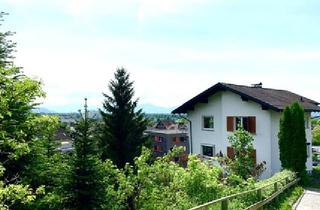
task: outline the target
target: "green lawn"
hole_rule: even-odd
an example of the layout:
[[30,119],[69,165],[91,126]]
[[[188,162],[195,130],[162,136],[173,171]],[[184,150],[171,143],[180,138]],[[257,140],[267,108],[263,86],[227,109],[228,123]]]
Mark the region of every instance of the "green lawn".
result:
[[309,176],[310,180],[309,178],[309,183],[305,186],[308,187],[320,189],[320,166],[315,166],[317,167],[314,167],[312,174]]

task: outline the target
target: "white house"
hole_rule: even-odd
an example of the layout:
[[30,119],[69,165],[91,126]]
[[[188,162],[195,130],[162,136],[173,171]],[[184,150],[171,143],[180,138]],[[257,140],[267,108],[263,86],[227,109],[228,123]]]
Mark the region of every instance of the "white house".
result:
[[225,155],[229,155],[233,152],[227,138],[236,128],[239,123],[254,136],[254,140],[253,144],[255,149],[256,162],[259,163],[265,160],[266,164],[266,169],[261,178],[266,178],[281,170],[281,163],[279,157],[278,136],[281,113],[285,107],[297,101],[302,105],[305,111],[306,132],[308,157],[306,165],[308,170],[312,170],[311,143],[312,141],[310,119],[311,112],[320,112],[319,103],[289,91],[272,89],[262,87],[261,83],[253,86],[246,86],[222,83],[218,83],[199,94],[175,109],[172,113],[186,113],[190,121],[190,152],[196,154],[201,154],[207,156],[213,156],[221,152]]

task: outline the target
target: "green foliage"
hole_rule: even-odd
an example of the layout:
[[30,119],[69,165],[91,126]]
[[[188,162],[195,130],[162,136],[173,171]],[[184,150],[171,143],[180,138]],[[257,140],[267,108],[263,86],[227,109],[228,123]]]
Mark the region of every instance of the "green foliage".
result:
[[1,87],[0,92],[0,150],[1,150],[0,159],[6,169],[5,177],[9,179],[16,176],[17,173],[22,170],[24,164],[22,157],[30,151],[28,143],[31,141],[34,136],[30,129],[32,125],[31,122],[35,116],[30,112],[35,105],[35,100],[39,97],[44,96],[39,82],[31,79],[21,73],[20,68],[6,68],[0,67],[0,83]]
[[282,167],[287,169],[291,169],[299,173],[300,176],[304,176],[306,168],[305,164],[307,159],[306,138],[304,122],[304,111],[302,107],[296,102],[291,105],[290,107],[286,107],[281,118],[280,123],[279,141],[280,157]]
[[276,201],[273,202],[266,206],[264,209],[269,210],[292,210],[292,208],[294,204],[299,198],[303,193],[304,191],[303,187],[299,186],[294,186],[296,187],[291,188],[287,191],[281,194]]
[[[13,63],[12,62],[13,57],[12,52],[14,51],[16,44],[9,39],[9,37],[13,35],[15,33],[9,31],[5,32],[0,32],[0,67],[5,67]],[[2,12],[0,12],[0,22],[4,21],[3,20],[4,15],[8,15],[6,13]],[[2,25],[1,23],[0,26]]]
[[314,127],[318,125],[320,125],[320,119],[312,119],[311,122],[311,126]]
[[[37,193],[43,193],[43,187],[38,188],[35,193],[28,185],[21,184],[21,174],[24,170],[26,156],[30,151],[29,143],[33,139],[34,135],[30,132],[31,122],[35,117],[31,112],[35,105],[35,100],[39,97],[44,96],[39,82],[23,75],[20,69],[12,66],[12,53],[16,44],[7,38],[14,33],[8,32],[0,32],[0,209],[4,209],[15,208],[19,205],[26,205],[35,199]],[[0,22],[2,20],[4,13],[0,12]]]
[[319,124],[315,126],[312,131],[312,137],[313,139],[312,144],[316,146],[320,146],[320,124]]
[[232,147],[234,148],[235,154],[234,160],[230,162],[230,168],[233,173],[239,176],[244,179],[247,179],[252,176],[255,168],[254,164],[253,155],[254,150],[253,145],[253,138],[251,134],[243,129],[244,128],[239,128],[238,130],[228,137],[228,139]]
[[29,144],[31,152],[27,156],[27,163],[25,171],[23,174],[23,182],[30,185],[34,188],[41,186],[45,186],[46,193],[40,196],[33,202],[25,206],[19,208],[26,209],[59,209],[63,203],[63,187],[67,182],[67,173],[70,169],[70,159],[67,155],[57,152],[58,141],[55,139],[57,130],[60,125],[58,116],[51,116],[43,115],[35,118],[32,122],[32,126],[33,132],[37,134],[33,141]]
[[137,100],[133,100],[134,93],[133,84],[129,79],[129,75],[125,69],[121,68],[115,72],[115,79],[110,81],[109,88],[111,95],[103,94],[105,98],[103,105],[104,111],[100,110],[104,122],[103,131],[103,137],[101,142],[102,154],[103,159],[109,158],[119,167],[123,168],[127,162],[132,164],[135,156],[140,156],[141,148],[149,143],[148,138],[142,134],[145,130],[148,123],[141,110],[136,111],[137,104]]
[[134,186],[139,186],[134,189],[134,206],[138,209],[185,209],[214,199],[222,195],[224,191],[223,185],[219,180],[221,176],[221,169],[216,167],[211,167],[194,156],[190,156],[187,168],[183,168],[171,161],[172,157],[180,153],[179,148],[174,148],[173,152],[164,157],[156,159],[153,163],[149,164],[151,157],[151,150],[143,150],[142,155],[136,159],[135,164],[137,168],[137,175],[133,178]]

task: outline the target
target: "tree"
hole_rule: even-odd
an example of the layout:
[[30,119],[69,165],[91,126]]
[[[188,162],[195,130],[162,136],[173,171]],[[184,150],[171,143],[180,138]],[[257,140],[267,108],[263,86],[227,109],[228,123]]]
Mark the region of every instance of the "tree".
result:
[[312,144],[316,146],[320,146],[320,125],[316,125],[313,129],[312,132],[313,143]]
[[286,107],[284,111],[280,120],[280,131],[278,135],[279,139],[280,160],[283,168],[290,168],[291,164],[291,159],[292,151],[291,153],[292,143],[292,132],[287,132],[292,129],[292,124],[294,123],[292,119],[291,111],[290,107]]
[[[20,69],[12,66],[12,54],[15,44],[7,38],[13,34],[10,32],[0,32],[0,179],[0,209],[4,209],[15,208],[19,203],[23,205],[29,203],[35,199],[35,195],[32,189],[27,185],[21,184],[21,172],[23,172],[25,165],[25,157],[30,151],[29,143],[34,136],[30,131],[31,122],[35,116],[31,111],[36,104],[35,100],[39,97],[45,96],[38,81],[33,80],[22,74]],[[37,192],[43,192],[43,188],[38,188]],[[0,13],[1,22],[4,14]]]
[[237,175],[244,179],[248,179],[251,175],[252,176],[255,169],[253,153],[254,153],[253,140],[253,138],[251,134],[240,127],[237,131],[228,137],[229,143],[230,141],[231,146],[234,150],[234,159],[231,163],[231,170]]
[[299,103],[293,103],[291,107],[292,119],[292,138],[293,146],[291,152],[292,150],[292,159],[291,157],[292,162],[293,170],[297,172],[301,175],[305,173],[306,168],[307,154],[307,143],[305,129],[305,123],[304,110]]
[[299,173],[299,175],[304,175],[306,168],[305,164],[306,164],[307,157],[306,138],[304,118],[304,110],[298,102],[294,102],[290,107],[286,107],[282,115],[280,122],[280,131],[278,135],[279,139],[280,159],[282,167],[286,169],[290,169]]
[[123,168],[127,162],[132,164],[135,157],[140,155],[141,153],[142,146],[148,146],[149,142],[148,138],[143,135],[147,125],[147,121],[144,116],[141,109],[136,111],[138,101],[133,99],[134,93],[133,82],[129,80],[129,75],[125,69],[121,68],[114,73],[115,79],[110,81],[109,88],[111,95],[103,94],[105,98],[103,105],[103,110],[100,110],[104,124],[102,129],[103,131],[103,137],[101,142],[102,152],[102,159],[110,158],[118,167]]
[[[15,33],[8,31],[6,32],[0,32],[0,67],[5,67],[9,64],[12,64],[12,58],[13,60],[12,52],[13,52],[16,45],[13,41],[9,39],[7,39]],[[0,22],[3,21],[3,16],[8,14],[0,11]],[[0,25],[1,27],[1,23]]]
[[68,192],[67,199],[67,206],[73,209],[80,209],[85,210],[98,209],[100,204],[100,200],[99,199],[102,195],[101,190],[103,190],[101,186],[100,187],[101,178],[99,174],[101,164],[97,155],[96,142],[94,138],[92,126],[92,119],[88,118],[87,104],[87,100],[85,99],[84,113],[81,115],[81,119],[77,122],[74,142],[74,155],[71,167],[71,171],[70,182],[66,188]]

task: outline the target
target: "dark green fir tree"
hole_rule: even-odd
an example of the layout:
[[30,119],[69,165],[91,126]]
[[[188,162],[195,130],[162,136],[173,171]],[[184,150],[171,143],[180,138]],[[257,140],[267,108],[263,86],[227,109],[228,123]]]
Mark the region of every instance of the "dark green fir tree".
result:
[[68,196],[67,205],[71,209],[88,210],[95,209],[99,209],[100,197],[102,196],[100,184],[102,178],[99,176],[100,162],[99,158],[97,155],[97,149],[92,127],[93,120],[88,118],[87,99],[85,99],[84,113],[82,114],[80,111],[81,118],[76,125],[76,131],[74,137],[74,155],[71,168],[70,184],[67,186]]
[[108,94],[103,94],[105,98],[103,105],[103,110],[100,110],[104,124],[102,129],[103,131],[103,136],[101,142],[102,154],[102,158],[105,159],[109,158],[120,168],[124,167],[126,163],[133,164],[134,157],[139,156],[143,146],[149,146],[149,139],[143,135],[147,125],[147,121],[141,109],[137,111],[137,100],[134,99],[134,93],[133,82],[129,80],[129,75],[123,67],[116,70],[114,75],[114,79],[110,81],[109,86],[110,95]]
[[293,128],[292,127],[291,110],[290,107],[286,107],[284,111],[280,120],[280,131],[278,135],[279,139],[280,159],[282,167],[283,168],[290,168],[291,164],[291,157],[292,137],[292,132],[289,131]]
[[307,150],[307,145],[305,129],[304,114],[304,110],[300,105],[299,103],[295,103],[291,105],[292,123],[293,121],[292,128],[292,139],[294,147],[292,147],[292,153],[291,162],[293,170],[297,172],[301,175],[302,175],[306,172]]
[[282,115],[280,123],[279,142],[280,156],[281,164],[283,168],[290,169],[299,173],[299,175],[303,175],[305,173],[306,167],[305,165],[307,160],[307,152],[305,127],[304,118],[304,110],[298,102],[294,102],[290,107],[286,107]]

